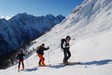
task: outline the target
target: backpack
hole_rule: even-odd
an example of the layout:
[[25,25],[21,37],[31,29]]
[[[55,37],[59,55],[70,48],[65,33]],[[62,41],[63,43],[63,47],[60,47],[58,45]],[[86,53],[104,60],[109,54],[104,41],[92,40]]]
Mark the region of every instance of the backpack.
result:
[[63,50],[63,44],[66,40],[65,39],[61,39],[61,47]]
[[40,46],[38,46],[36,51],[38,54],[38,52],[40,48]]

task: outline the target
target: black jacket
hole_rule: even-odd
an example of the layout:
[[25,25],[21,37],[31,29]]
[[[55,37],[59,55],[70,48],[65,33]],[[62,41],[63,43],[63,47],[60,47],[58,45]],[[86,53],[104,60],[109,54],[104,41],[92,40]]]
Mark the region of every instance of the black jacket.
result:
[[40,54],[44,55],[44,51],[49,49],[49,47],[47,48],[40,46],[38,50],[37,51],[38,54]]
[[22,60],[24,59],[25,54],[21,53],[17,55],[17,59]]

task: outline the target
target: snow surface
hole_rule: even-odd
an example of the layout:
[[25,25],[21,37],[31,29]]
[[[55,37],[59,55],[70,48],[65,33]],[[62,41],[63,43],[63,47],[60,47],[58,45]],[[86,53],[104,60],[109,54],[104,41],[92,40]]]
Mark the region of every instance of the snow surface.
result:
[[[19,74],[26,75],[71,75],[112,75],[112,40],[111,42],[112,36],[112,0],[84,0],[84,2],[80,5],[75,8],[66,18],[63,22],[55,26],[52,30],[41,37],[34,42],[38,42],[29,48],[30,49],[35,48],[39,45],[44,42],[46,45],[50,47],[50,50],[45,52],[45,56],[44,54],[46,64],[52,64],[52,66],[48,67],[38,67],[38,62],[39,60],[36,53],[35,52],[32,56],[25,60],[25,71],[17,72],[17,65],[16,65],[5,70],[0,70],[0,74],[3,75],[21,75]],[[71,46],[70,50],[72,54],[72,55],[69,61],[73,61],[77,62],[79,61],[82,63],[78,65],[66,66],[60,66],[58,63],[62,62],[63,58],[63,52],[60,48],[60,39],[65,37],[69,34],[72,38],[71,43],[70,41]]]
[[76,61],[76,62],[80,61],[82,63],[78,65],[66,66],[60,66],[56,63],[62,62],[63,54],[63,52],[59,49],[58,49],[55,51],[53,51],[48,54],[49,52],[45,52],[46,64],[51,64],[54,66],[46,67],[38,67],[38,62],[39,60],[36,53],[34,53],[31,57],[26,60],[25,61],[25,71],[18,72],[17,69],[17,65],[14,66],[5,70],[1,70],[0,73],[2,75],[21,75],[19,74],[26,75],[70,75],[68,74],[74,75],[72,74],[79,75],[112,75],[112,46],[112,42],[110,40],[112,37],[112,31],[107,32],[103,33],[97,35],[97,36],[90,38],[78,41],[73,45],[72,46],[70,50],[71,50],[72,55],[69,61]]

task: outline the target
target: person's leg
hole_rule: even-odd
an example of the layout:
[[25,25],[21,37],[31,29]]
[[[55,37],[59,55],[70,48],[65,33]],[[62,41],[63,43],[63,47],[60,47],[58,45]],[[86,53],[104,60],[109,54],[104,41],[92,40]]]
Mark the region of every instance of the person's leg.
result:
[[39,59],[39,66],[41,66],[41,59]]
[[67,50],[66,49],[62,50],[64,51],[64,56],[63,63],[66,63],[67,59]]
[[42,62],[41,64],[42,61],[41,58],[42,60],[41,54],[38,54],[39,60],[39,66],[42,66]]
[[[43,55],[39,54],[38,55],[40,59],[39,63],[40,67],[41,66],[45,65],[44,60],[44,59]],[[41,64],[42,65],[40,65],[40,64]]]
[[46,66],[44,62],[45,59],[42,55],[42,66]]
[[21,61],[19,59],[18,70],[19,71],[20,71],[20,67]]
[[71,56],[71,54],[70,50],[67,50],[67,55],[68,53],[66,61],[68,62],[68,60]]
[[24,70],[24,62],[25,61],[21,60],[22,64],[22,70]]

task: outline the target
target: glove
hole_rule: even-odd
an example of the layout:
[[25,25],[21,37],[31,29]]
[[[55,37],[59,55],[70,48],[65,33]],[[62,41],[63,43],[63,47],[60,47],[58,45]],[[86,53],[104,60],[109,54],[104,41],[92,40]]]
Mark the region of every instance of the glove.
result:
[[49,47],[46,49],[51,49]]

